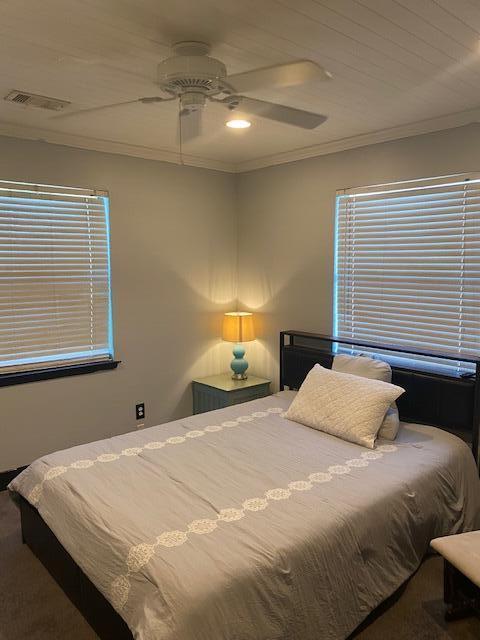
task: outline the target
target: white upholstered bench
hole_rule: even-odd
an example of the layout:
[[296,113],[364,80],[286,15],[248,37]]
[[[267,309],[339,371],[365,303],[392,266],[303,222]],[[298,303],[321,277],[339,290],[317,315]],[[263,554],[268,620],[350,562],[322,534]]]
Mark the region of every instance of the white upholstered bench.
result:
[[453,620],[474,613],[479,613],[480,609],[480,531],[475,531],[434,539],[431,543],[432,548],[444,557],[444,599],[447,606],[445,616],[447,620]]

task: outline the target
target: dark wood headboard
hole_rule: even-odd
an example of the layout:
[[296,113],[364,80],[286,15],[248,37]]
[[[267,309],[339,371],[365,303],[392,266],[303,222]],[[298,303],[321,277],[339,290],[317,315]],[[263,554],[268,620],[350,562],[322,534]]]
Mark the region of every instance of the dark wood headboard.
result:
[[[455,377],[437,373],[392,366],[392,381],[407,390],[397,402],[401,419],[406,422],[433,425],[456,434],[471,444],[473,453],[478,467],[479,461],[480,398],[480,358],[462,357],[458,359],[475,364],[476,374],[469,377]],[[397,345],[379,344],[298,331],[282,331],[280,335],[280,390],[288,388],[297,390],[314,364],[318,363],[330,369],[335,354],[334,345],[339,344],[378,350],[400,352],[406,355],[434,356],[441,359],[452,360],[452,355],[439,352],[406,349]]]

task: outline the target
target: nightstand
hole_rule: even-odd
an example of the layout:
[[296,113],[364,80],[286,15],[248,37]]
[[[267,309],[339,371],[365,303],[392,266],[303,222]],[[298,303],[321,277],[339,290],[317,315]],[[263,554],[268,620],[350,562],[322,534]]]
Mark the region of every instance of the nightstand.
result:
[[246,380],[233,380],[230,373],[226,373],[198,379],[192,380],[193,400],[193,413],[197,414],[238,404],[270,395],[270,380],[253,376],[249,376]]

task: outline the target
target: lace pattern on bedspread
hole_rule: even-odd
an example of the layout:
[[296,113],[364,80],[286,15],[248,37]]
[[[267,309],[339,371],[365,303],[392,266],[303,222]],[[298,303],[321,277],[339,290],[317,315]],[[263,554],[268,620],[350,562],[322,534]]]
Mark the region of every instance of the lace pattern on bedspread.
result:
[[273,488],[266,491],[263,496],[245,499],[240,507],[231,507],[220,510],[215,519],[199,519],[191,521],[184,530],[165,531],[159,534],[154,541],[141,543],[131,547],[125,560],[126,572],[116,577],[111,583],[109,597],[111,603],[120,612],[128,602],[131,586],[130,577],[140,571],[152,558],[159,547],[169,548],[180,547],[193,535],[204,535],[209,534],[216,530],[221,523],[233,523],[245,517],[250,513],[266,510],[271,503],[289,499],[297,492],[304,492],[312,490],[315,486],[332,481],[335,477],[350,473],[352,468],[366,468],[374,461],[381,459],[385,453],[391,453],[397,451],[398,446],[391,444],[379,445],[374,451],[366,451],[361,453],[359,458],[347,459],[344,464],[331,465],[326,471],[313,472],[306,478],[290,482],[286,487]]
[[43,494],[44,485],[48,482],[65,474],[70,470],[86,470],[97,464],[112,463],[124,457],[137,457],[145,450],[153,451],[162,449],[167,446],[179,445],[211,433],[216,433],[226,428],[232,428],[244,423],[251,422],[255,419],[263,418],[273,414],[280,414],[284,417],[284,409],[280,407],[271,407],[263,411],[256,411],[251,414],[240,416],[232,420],[228,420],[216,425],[209,425],[201,429],[190,430],[181,435],[173,436],[166,439],[148,442],[142,446],[127,448],[118,453],[111,452],[102,454],[94,459],[79,459],[66,466],[62,465],[50,468],[45,473],[41,481],[35,485],[28,495],[28,502],[37,507]]

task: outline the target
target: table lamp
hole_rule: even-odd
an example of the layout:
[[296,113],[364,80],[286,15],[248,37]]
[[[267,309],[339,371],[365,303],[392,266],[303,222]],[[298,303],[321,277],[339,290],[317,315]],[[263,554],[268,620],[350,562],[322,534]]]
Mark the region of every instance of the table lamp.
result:
[[233,350],[234,359],[232,361],[230,366],[233,371],[232,379],[239,380],[244,380],[248,378],[246,371],[248,367],[248,363],[244,357],[245,353],[245,349],[240,343],[254,340],[255,338],[252,313],[248,312],[229,312],[224,314],[222,335],[223,340],[235,343]]

